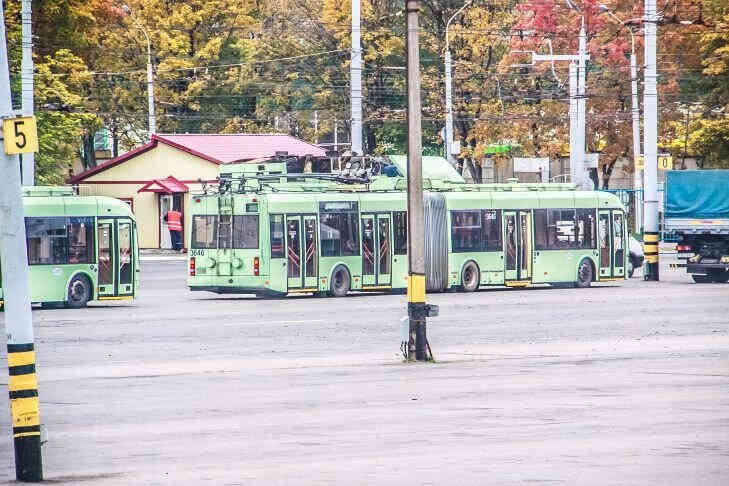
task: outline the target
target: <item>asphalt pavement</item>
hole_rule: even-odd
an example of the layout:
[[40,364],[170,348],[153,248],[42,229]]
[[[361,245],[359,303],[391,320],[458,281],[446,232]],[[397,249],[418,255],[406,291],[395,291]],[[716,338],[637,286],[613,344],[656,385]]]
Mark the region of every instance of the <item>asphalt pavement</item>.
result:
[[[640,278],[587,288],[488,289],[471,294],[451,293],[428,295],[428,301],[440,305],[441,316],[429,320],[428,334],[437,363],[406,364],[399,355],[399,320],[405,313],[404,295],[355,295],[341,299],[301,296],[277,299],[192,293],[185,288],[185,262],[174,259],[143,262],[141,296],[133,303],[96,304],[85,310],[34,310],[42,421],[47,441],[43,448],[45,477],[55,484],[150,485],[350,484],[489,485],[559,484],[596,485],[729,485],[729,284],[695,284],[683,273],[666,268],[672,256],[663,256],[662,282],[645,282]],[[7,396],[3,392],[0,407],[0,483],[15,479]],[[7,388],[7,371],[1,371],[0,381]]]

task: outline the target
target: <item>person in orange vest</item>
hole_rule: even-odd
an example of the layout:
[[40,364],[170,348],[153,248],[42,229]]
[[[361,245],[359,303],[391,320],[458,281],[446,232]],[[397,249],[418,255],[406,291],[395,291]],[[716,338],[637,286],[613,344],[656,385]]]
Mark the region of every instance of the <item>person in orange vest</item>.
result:
[[183,229],[182,224],[182,213],[173,209],[168,211],[164,218],[167,223],[170,234],[173,250],[182,251],[182,233]]

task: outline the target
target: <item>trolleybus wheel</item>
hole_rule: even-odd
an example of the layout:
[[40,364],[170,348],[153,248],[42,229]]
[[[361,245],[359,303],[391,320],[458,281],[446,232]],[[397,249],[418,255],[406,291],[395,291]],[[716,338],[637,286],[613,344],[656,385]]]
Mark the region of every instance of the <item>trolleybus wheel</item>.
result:
[[713,278],[709,275],[696,274],[692,274],[691,276],[695,283],[699,284],[706,283],[711,283]]
[[346,267],[340,265],[335,268],[331,279],[330,290],[330,294],[335,297],[345,297],[350,289],[350,281],[351,283],[350,275]]
[[480,274],[479,269],[475,262],[469,261],[464,267],[462,271],[462,288],[464,292],[472,292],[478,289],[479,283],[480,277],[479,279]]
[[76,275],[71,280],[68,287],[67,298],[67,306],[71,308],[80,308],[85,307],[90,298],[90,286],[87,278],[80,275]]
[[591,283],[593,279],[593,270],[591,262],[587,259],[583,259],[580,263],[577,274],[577,279],[576,286],[580,288],[585,288],[590,287]]

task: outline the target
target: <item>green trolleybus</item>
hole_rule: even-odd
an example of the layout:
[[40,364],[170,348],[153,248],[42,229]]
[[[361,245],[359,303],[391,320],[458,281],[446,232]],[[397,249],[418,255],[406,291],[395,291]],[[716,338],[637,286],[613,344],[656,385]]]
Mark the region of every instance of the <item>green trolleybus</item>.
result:
[[[74,308],[79,308],[94,300],[122,300],[134,298],[139,285],[138,248],[135,219],[128,205],[117,199],[98,196],[75,196],[69,187],[24,187],[24,208],[30,281],[31,302],[45,304],[61,304]],[[3,295],[0,287],[0,304]]]
[[[407,285],[407,231],[405,179],[380,177],[368,183],[349,185],[309,180],[291,181],[292,177],[259,176],[234,182],[222,180],[218,188],[193,197],[189,215],[192,230],[189,257],[189,289],[222,293],[284,294],[303,293],[346,295],[349,291],[405,289]],[[618,198],[606,192],[576,191],[571,184],[496,184],[468,185],[425,179],[426,286],[429,293],[451,289],[473,291],[482,286],[526,287],[536,284],[573,284],[583,288],[594,282],[623,280],[626,273],[627,244],[626,211]]]

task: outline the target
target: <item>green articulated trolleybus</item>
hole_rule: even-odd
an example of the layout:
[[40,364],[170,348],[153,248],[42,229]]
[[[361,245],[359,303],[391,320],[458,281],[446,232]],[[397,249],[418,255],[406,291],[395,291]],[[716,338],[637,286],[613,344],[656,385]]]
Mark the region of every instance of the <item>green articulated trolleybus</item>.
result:
[[[193,197],[189,214],[191,230],[188,285],[191,290],[230,293],[274,294],[307,293],[343,296],[352,291],[406,289],[408,268],[407,255],[406,179],[383,176],[347,184],[333,176],[262,174],[221,176],[220,184]],[[461,184],[425,179],[426,286],[429,293],[454,289],[471,292],[482,286],[526,287],[536,284],[568,284],[586,288],[593,282],[624,280],[626,272],[627,236],[625,209],[618,198],[606,192],[576,191],[571,184]]]
[[[136,222],[128,204],[117,199],[99,196],[75,196],[71,187],[50,187],[37,186],[23,188],[23,196],[30,281],[31,302],[35,303],[61,305],[76,308],[83,307],[91,300],[119,300],[134,299],[139,286],[138,245]],[[0,286],[0,306],[4,294]]]

